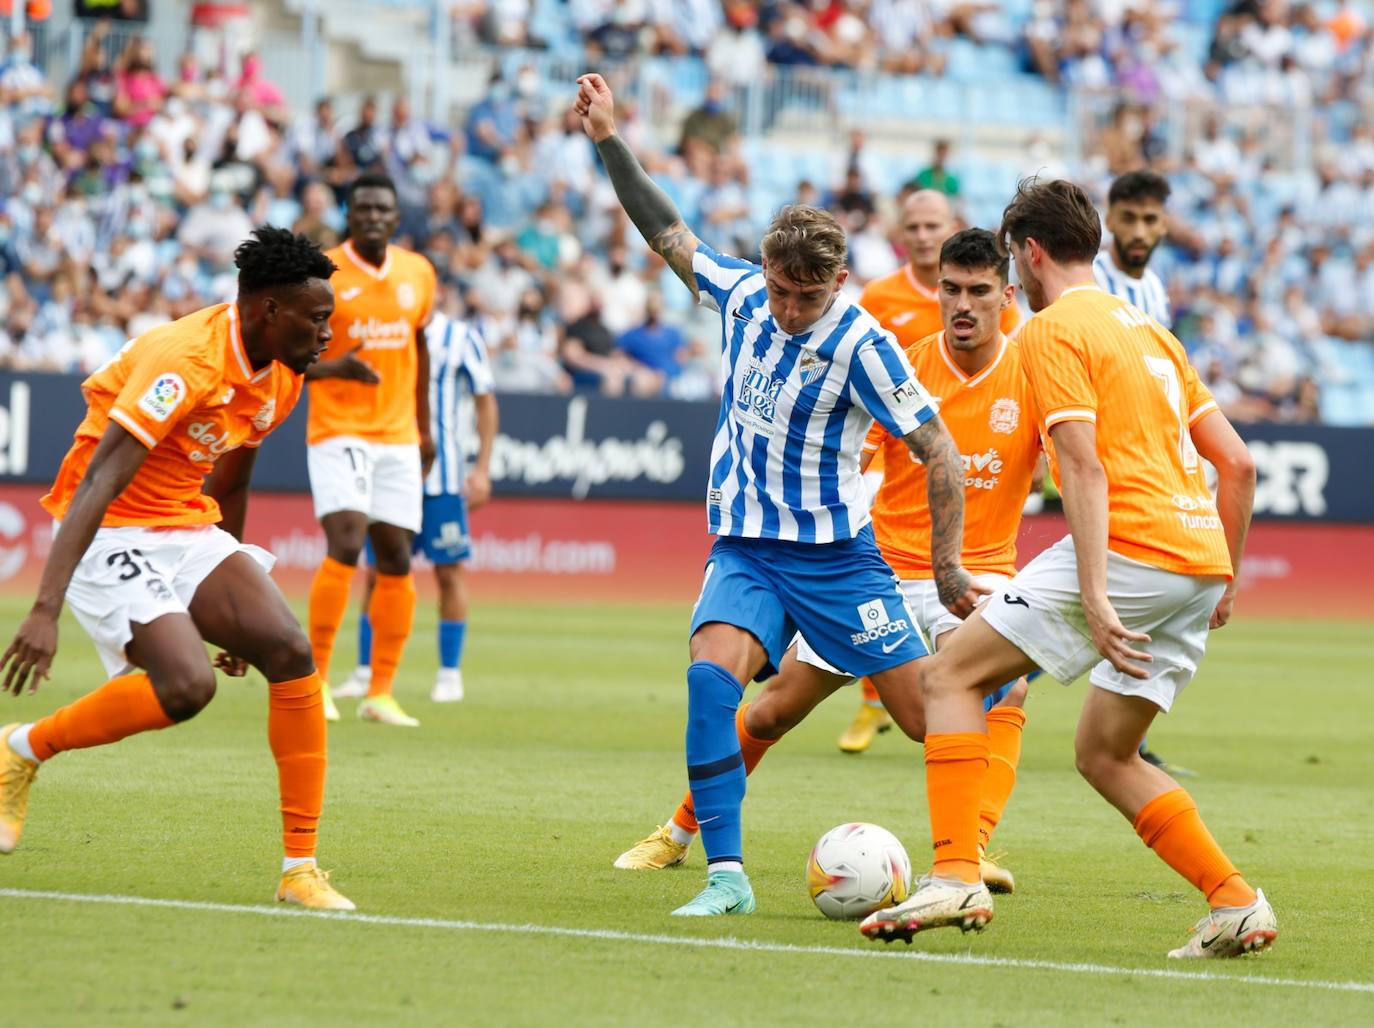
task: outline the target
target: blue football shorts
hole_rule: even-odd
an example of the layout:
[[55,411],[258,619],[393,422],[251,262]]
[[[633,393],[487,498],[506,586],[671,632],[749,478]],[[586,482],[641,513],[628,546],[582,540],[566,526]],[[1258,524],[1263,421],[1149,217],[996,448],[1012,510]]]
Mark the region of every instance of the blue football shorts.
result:
[[[422,553],[433,565],[451,565],[467,561],[471,556],[471,543],[466,502],[463,496],[455,494],[443,494],[435,496],[426,495],[423,500],[421,531],[413,538],[412,553]],[[370,564],[376,564],[370,537],[365,542],[366,561]]]
[[859,676],[868,676],[928,655],[925,643],[908,609],[897,579],[877,548],[871,526],[865,526],[853,539],[827,544],[811,544],[777,540],[718,537],[707,560],[702,590],[693,613],[691,632],[710,622],[722,622],[746,630],[762,643],[769,664],[755,677],[761,681],[775,674],[795,634],[799,631],[825,661]]

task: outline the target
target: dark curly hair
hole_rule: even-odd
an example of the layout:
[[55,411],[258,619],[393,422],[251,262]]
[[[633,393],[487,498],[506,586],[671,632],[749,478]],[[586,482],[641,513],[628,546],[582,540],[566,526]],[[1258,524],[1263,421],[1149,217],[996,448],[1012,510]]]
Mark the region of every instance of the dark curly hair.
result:
[[251,294],[274,287],[303,285],[309,279],[329,279],[338,267],[304,234],[293,234],[290,230],[264,224],[253,231],[248,239],[235,248],[234,259],[239,272],[239,292]]
[[951,265],[969,270],[993,269],[1004,284],[1009,280],[1009,257],[999,246],[996,237],[992,232],[979,228],[969,228],[956,233],[944,242],[939,255],[939,266]]
[[1158,201],[1162,205],[1166,202],[1171,192],[1171,187],[1163,176],[1155,172],[1147,170],[1138,170],[1124,173],[1112,183],[1108,195],[1108,205],[1145,199]]
[[345,198],[347,204],[351,204],[355,194],[360,188],[381,188],[390,191],[395,198],[398,194],[396,186],[392,178],[384,173],[378,172],[365,172],[352,180],[348,186]]

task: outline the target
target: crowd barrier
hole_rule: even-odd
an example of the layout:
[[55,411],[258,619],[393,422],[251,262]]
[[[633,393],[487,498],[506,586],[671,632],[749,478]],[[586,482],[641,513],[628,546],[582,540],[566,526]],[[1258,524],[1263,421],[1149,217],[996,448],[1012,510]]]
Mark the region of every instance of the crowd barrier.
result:
[[[508,394],[500,396],[501,430],[495,445],[492,469],[496,492],[502,497],[702,502],[718,407],[714,403]],[[1374,430],[1297,425],[1239,425],[1255,457],[1259,476],[1255,510],[1256,518],[1374,524],[1374,490],[1369,483],[1370,452],[1374,444]],[[78,376],[0,373],[0,484],[49,484],[85,411]],[[258,491],[290,492],[308,489],[305,454],[305,402],[265,443],[254,472]]]
[[[481,597],[526,602],[690,603],[697,592],[709,543],[702,495],[717,410],[713,404],[511,395],[501,397],[502,431],[492,461],[497,499],[472,517],[474,589]],[[1271,425],[1241,427],[1260,467],[1255,519],[1243,572],[1242,612],[1255,616],[1374,618],[1374,513],[1374,491],[1368,487],[1368,452],[1374,432]],[[51,543],[51,521],[38,504],[84,410],[76,376],[0,375],[0,592],[14,594],[33,589]],[[325,550],[307,492],[303,412],[298,412],[265,444],[258,465],[246,537],[277,555],[276,578],[289,595],[302,595]],[[1022,563],[1065,533],[1061,516],[1026,518],[1019,543]]]

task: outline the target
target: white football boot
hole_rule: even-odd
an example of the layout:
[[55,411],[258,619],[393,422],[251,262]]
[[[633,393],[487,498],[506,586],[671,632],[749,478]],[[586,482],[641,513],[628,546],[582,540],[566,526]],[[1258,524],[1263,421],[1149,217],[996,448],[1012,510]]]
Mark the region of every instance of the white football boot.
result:
[[919,880],[918,887],[908,899],[897,906],[876,911],[861,922],[860,930],[867,938],[888,942],[899,940],[909,943],[916,933],[938,927],[958,927],[963,931],[981,931],[993,919],[993,903],[991,894],[984,882],[969,883],[926,875]]
[[335,699],[360,699],[367,696],[371,681],[372,672],[370,666],[358,666],[342,684],[332,687],[332,694]]
[[1261,890],[1257,890],[1257,898],[1252,904],[1242,907],[1219,908],[1212,910],[1195,925],[1192,934],[1184,945],[1169,952],[1169,958],[1228,958],[1261,951],[1272,945],[1277,935],[1277,922],[1275,913]]
[[433,702],[440,703],[458,702],[464,700],[464,689],[461,669],[440,669],[437,674],[435,682],[430,694],[430,698]]

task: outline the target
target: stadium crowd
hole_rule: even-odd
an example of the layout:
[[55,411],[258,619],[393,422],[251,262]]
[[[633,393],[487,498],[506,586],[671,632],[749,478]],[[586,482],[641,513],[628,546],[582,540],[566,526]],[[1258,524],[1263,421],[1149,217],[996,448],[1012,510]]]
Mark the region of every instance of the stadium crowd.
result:
[[[718,387],[711,324],[628,226],[574,116],[546,94],[534,64],[494,78],[453,127],[420,123],[405,100],[364,100],[356,117],[342,124],[329,100],[294,113],[251,53],[231,75],[182,56],[170,80],[158,75],[149,43],[136,39],[112,62],[97,26],[70,82],[50,82],[33,62],[23,35],[9,44],[0,75],[0,367],[88,371],[146,328],[233,294],[232,250],[255,223],[287,224],[330,246],[342,230],[341,188],[363,168],[380,168],[395,178],[404,214],[401,242],[426,252],[440,274],[444,308],[476,315],[489,341],[498,388],[706,398]],[[952,40],[1006,47],[1043,78],[1111,96],[1114,112],[1072,173],[1103,198],[1111,175],[1150,165],[1170,178],[1172,229],[1153,264],[1170,286],[1177,330],[1230,413],[1239,418],[1317,419],[1319,384],[1341,380],[1335,347],[1369,347],[1374,319],[1374,129],[1332,121],[1307,170],[1276,145],[1269,121],[1246,116],[1258,99],[1293,110],[1322,102],[1369,100],[1374,36],[1363,3],[1232,3],[1207,27],[1206,47],[1186,47],[1177,4],[1139,0],[1036,2],[1019,22],[1000,4],[938,0],[832,0],[808,3],[569,0],[566,11],[590,60],[639,53],[696,54],[714,74],[702,100],[678,127],[655,124],[630,102],[620,116],[623,132],[705,241],[721,250],[750,253],[767,212],[755,209],[735,111],[736,87],[772,63],[939,75]],[[854,286],[896,268],[903,258],[894,240],[895,199],[874,187],[876,155],[856,130],[839,146],[829,180],[799,182],[796,198],[837,209],[851,228]],[[530,0],[487,0],[453,5],[458,36],[493,43],[534,46]],[[1157,112],[1180,99],[1212,101],[1216,112],[1182,148],[1167,145]],[[937,187],[958,201],[960,156],[941,142],[909,187]]]

